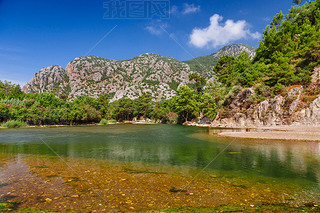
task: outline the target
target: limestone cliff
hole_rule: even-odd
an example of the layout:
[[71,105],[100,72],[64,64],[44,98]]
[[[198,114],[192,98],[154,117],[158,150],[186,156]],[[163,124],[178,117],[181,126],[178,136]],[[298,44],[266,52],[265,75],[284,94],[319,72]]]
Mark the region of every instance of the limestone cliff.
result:
[[[23,92],[32,92],[36,93],[49,92],[55,92],[67,94],[69,101],[79,96],[85,95],[93,97],[97,97],[103,94],[108,94],[112,100],[116,100],[125,97],[133,99],[145,93],[149,93],[156,99],[168,99],[172,97],[179,86],[189,83],[189,74],[194,72],[187,64],[170,57],[163,57],[157,54],[147,53],[129,60],[117,61],[93,56],[76,58],[67,65],[65,70],[59,66],[53,66],[41,69],[23,88]],[[212,78],[214,73],[210,70],[203,70],[208,78]]]
[[[224,116],[221,110],[214,122],[212,122],[212,126],[233,127],[251,127],[264,126],[287,125],[320,125],[320,94],[313,96],[309,96],[305,94],[305,89],[301,86],[294,86],[285,94],[279,95],[274,97],[270,97],[258,103],[253,103],[251,97],[255,96],[255,91],[252,89],[242,89],[233,99],[232,97],[228,106],[229,114]],[[310,88],[318,91],[320,87],[319,81],[316,83],[311,84]],[[314,72],[318,72],[317,67]],[[313,79],[313,83],[317,80]]]
[[33,76],[32,80],[23,86],[22,90],[27,93],[30,92],[42,93],[45,92],[52,92],[56,90],[65,90],[67,86],[68,78],[66,71],[60,66],[54,65],[49,67],[43,68],[37,73]]

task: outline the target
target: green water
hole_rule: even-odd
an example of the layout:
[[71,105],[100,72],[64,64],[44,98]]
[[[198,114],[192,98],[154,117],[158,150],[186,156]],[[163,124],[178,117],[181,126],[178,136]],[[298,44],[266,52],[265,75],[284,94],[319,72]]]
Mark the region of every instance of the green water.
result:
[[58,155],[74,159],[80,158],[99,159],[133,163],[143,163],[155,165],[162,165],[202,170],[204,167],[206,172],[216,172],[239,173],[250,176],[256,175],[278,179],[301,180],[311,184],[318,185],[320,176],[320,143],[310,142],[258,141],[246,141],[239,139],[223,139],[209,134],[209,130],[205,128],[189,127],[173,125],[111,125],[107,126],[73,127],[46,128],[8,129],[0,129],[0,153],[7,154],[24,154],[47,155],[53,156]]

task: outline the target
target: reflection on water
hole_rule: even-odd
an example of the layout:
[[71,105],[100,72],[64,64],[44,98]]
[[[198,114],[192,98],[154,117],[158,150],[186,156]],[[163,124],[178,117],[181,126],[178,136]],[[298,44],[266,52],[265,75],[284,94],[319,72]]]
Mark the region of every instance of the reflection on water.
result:
[[[42,139],[59,155],[72,158],[87,158],[104,159],[123,162],[140,162],[158,165],[169,165],[185,167],[192,169],[202,169],[229,144],[230,140],[214,137],[211,131],[222,131],[203,128],[165,125],[111,125],[109,126],[74,127],[0,130],[0,153],[38,154],[43,155],[55,155],[49,147],[40,140]],[[234,141],[207,169],[206,171],[235,172],[247,175],[259,175],[282,179],[300,180],[319,184],[320,176],[319,168],[320,162],[320,144],[313,142],[308,143],[264,141],[246,141],[240,139]]]

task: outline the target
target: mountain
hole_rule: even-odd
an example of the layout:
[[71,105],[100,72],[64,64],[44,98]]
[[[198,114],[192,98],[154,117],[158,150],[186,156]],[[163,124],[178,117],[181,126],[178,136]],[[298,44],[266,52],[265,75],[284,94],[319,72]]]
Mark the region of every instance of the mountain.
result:
[[237,57],[244,51],[248,53],[248,55],[252,58],[255,56],[256,52],[255,53],[255,48],[249,45],[243,44],[232,44],[226,46],[222,48],[216,53],[209,55],[197,57],[191,60],[185,61],[184,62],[188,64],[191,68],[191,69],[196,70],[201,73],[201,70],[209,70],[213,68],[221,57],[225,55],[227,55]]
[[255,48],[249,45],[243,44],[233,44],[226,46],[220,49],[217,53],[211,55],[214,57],[219,58],[225,55],[233,56],[237,58],[242,52],[246,51],[251,58],[252,58],[256,55]]
[[[23,91],[27,93],[30,92],[36,93],[49,92],[54,92],[57,94],[66,94],[70,100],[83,95],[97,97],[103,94],[108,94],[112,101],[117,100],[123,97],[127,97],[133,99],[145,93],[149,93],[156,99],[168,99],[173,97],[179,85],[189,84],[189,74],[194,72],[187,64],[170,57],[165,57],[155,54],[147,53],[129,60],[117,61],[94,56],[83,57],[79,57],[70,62],[65,69],[56,65],[44,68],[34,75],[31,81],[30,81],[23,86]],[[207,78],[213,77],[213,72],[208,70],[205,74]]]
[[[35,93],[52,92],[67,95],[67,100],[72,100],[79,96],[86,96],[97,97],[104,94],[108,94],[112,101],[125,97],[133,99],[145,93],[150,93],[155,100],[168,99],[175,95],[175,92],[180,85],[185,85],[189,83],[189,74],[194,72],[206,77],[207,80],[212,79],[214,75],[212,67],[221,55],[226,54],[237,56],[243,51],[254,53],[254,48],[246,45],[238,44],[234,44],[223,48],[215,54],[208,56],[199,57],[190,61],[182,62],[170,57],[165,57],[151,53],[146,53],[128,60],[117,61],[94,56],[82,57],[76,58],[67,65],[64,70],[61,66],[55,65],[41,69],[38,73],[34,74],[33,78],[23,86],[22,90],[26,93],[30,92]],[[199,62],[204,65],[199,68],[197,64],[189,63],[192,61]]]

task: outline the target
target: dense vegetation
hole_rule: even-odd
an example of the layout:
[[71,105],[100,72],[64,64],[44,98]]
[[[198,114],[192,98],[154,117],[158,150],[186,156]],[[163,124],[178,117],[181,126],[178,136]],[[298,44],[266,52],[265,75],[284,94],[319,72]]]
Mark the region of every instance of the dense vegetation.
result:
[[212,55],[208,55],[204,56],[201,56],[188,61],[183,61],[188,64],[192,70],[198,71],[199,73],[203,74],[202,71],[205,70],[211,70],[214,65],[216,64],[219,59],[220,58],[215,57]]
[[50,125],[61,124],[68,125],[77,124],[100,123],[104,125],[108,123],[114,123],[114,120],[119,121],[131,120],[135,118],[140,119],[152,119],[157,122],[168,123],[182,123],[188,120],[194,119],[201,112],[206,112],[211,118],[215,118],[216,112],[215,104],[210,98],[203,101],[204,97],[210,97],[210,95],[203,93],[201,88],[204,86],[204,80],[201,76],[193,75],[195,83],[193,89],[187,86],[180,87],[175,97],[169,100],[162,102],[153,102],[150,94],[144,94],[136,99],[123,98],[109,104],[109,100],[108,93],[97,98],[82,96],[77,98],[71,102],[62,98],[56,97],[54,93],[28,94],[21,93],[20,87],[9,82],[0,82],[0,122],[3,122],[2,126],[7,127],[15,127],[24,126],[26,123],[30,125]]
[[[307,3],[300,7],[298,6],[292,7],[286,16],[281,12],[275,16],[270,24],[265,30],[263,34],[263,38],[257,49],[255,58],[251,61],[245,53],[236,58],[231,56],[225,56],[220,59],[214,69],[217,74],[218,78],[225,86],[230,87],[237,85],[243,87],[250,87],[258,85],[262,85],[269,88],[274,95],[284,91],[286,87],[293,85],[302,85],[306,87],[310,85],[312,70],[319,65],[320,53],[320,0]],[[299,5],[300,1],[294,1]]]

